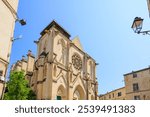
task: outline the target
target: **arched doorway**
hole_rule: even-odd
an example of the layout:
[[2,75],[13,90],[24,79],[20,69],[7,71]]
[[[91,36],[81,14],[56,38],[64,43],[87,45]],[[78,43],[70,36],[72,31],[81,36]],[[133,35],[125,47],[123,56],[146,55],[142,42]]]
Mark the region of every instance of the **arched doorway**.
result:
[[56,99],[59,100],[66,100],[66,93],[65,89],[63,85],[60,85],[57,91]]
[[73,100],[85,100],[85,93],[83,89],[80,85],[78,85],[75,90],[73,94]]

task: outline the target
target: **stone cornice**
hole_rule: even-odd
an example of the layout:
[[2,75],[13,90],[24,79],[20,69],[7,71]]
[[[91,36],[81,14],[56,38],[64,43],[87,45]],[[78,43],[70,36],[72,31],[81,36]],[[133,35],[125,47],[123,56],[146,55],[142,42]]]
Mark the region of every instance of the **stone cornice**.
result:
[[142,72],[143,71],[150,70],[150,67],[147,67],[149,68],[145,68],[140,70],[129,72],[131,73],[124,74],[124,76],[130,75],[134,73]]
[[127,94],[140,93],[141,92],[150,91],[150,89],[145,89],[147,90],[140,90],[131,92],[125,93]]

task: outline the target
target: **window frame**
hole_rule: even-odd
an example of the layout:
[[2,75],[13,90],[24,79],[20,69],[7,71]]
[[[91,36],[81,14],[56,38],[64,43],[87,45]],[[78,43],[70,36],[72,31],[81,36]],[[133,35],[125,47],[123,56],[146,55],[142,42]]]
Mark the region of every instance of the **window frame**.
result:
[[133,89],[134,93],[135,91],[139,91],[139,84],[137,83],[133,83]]
[[134,98],[134,100],[140,100],[140,95],[135,95]]
[[122,96],[122,92],[118,92],[118,97]]
[[137,78],[137,73],[133,73],[133,78]]

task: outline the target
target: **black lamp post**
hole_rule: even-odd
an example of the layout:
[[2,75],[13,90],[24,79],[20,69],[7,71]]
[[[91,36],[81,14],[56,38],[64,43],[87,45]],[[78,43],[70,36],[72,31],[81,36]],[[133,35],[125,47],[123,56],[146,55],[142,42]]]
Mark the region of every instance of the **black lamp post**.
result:
[[141,34],[141,33],[145,35],[146,34],[150,35],[150,30],[144,31],[140,31],[142,30],[143,22],[144,19],[140,18],[142,17],[135,17],[135,18],[131,27],[135,33],[140,34]]
[[22,26],[26,25],[26,21],[23,19],[16,19],[16,23],[18,21]]

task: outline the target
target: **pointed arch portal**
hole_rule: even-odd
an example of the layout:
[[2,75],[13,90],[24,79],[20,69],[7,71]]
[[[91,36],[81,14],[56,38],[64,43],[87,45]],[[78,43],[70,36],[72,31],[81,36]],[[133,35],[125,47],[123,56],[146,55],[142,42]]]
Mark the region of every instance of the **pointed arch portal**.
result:
[[57,91],[57,98],[56,96],[57,100],[66,100],[67,96],[66,98],[66,93],[65,89],[63,85],[60,85]]
[[73,99],[76,100],[84,100],[85,98],[85,93],[83,89],[80,85],[78,85],[75,90],[73,94]]

